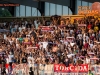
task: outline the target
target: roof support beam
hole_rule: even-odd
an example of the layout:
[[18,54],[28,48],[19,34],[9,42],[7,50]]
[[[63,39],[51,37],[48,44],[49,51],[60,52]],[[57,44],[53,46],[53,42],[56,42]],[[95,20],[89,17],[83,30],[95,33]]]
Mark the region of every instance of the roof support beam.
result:
[[73,15],[77,14],[76,13],[76,4],[77,0],[70,0],[70,4],[69,8],[71,9]]

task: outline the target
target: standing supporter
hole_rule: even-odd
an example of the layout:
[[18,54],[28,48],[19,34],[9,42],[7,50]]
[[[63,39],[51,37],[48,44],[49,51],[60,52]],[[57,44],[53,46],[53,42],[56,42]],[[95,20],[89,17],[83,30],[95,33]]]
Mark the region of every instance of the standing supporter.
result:
[[84,48],[87,49],[88,49],[89,45],[87,41],[85,41]]
[[20,44],[21,42],[21,45],[24,40],[22,36],[20,35],[19,39],[17,41],[19,40]]
[[97,25],[95,23],[94,30],[95,33],[98,32],[99,29]]
[[9,57],[8,61],[9,59],[9,64],[12,69],[12,65],[14,56],[11,51],[10,53],[9,51],[8,59]]
[[65,57],[65,63],[66,67],[68,67],[70,63],[70,61],[68,57]]
[[21,59],[22,64],[23,63],[27,63],[28,62],[26,56],[24,54]]
[[88,30],[92,28],[91,22],[89,22],[88,29]]

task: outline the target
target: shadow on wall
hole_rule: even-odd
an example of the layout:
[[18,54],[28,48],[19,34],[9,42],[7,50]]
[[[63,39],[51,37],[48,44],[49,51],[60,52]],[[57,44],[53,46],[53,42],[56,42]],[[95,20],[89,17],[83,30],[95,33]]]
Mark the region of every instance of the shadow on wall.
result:
[[4,9],[0,8],[0,17],[12,17],[11,13],[6,9]]

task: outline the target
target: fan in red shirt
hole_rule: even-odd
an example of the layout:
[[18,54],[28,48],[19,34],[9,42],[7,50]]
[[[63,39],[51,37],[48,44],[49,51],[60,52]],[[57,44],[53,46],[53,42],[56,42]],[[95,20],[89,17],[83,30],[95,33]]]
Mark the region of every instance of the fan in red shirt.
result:
[[92,26],[90,22],[88,26],[87,25],[88,30],[92,28]]
[[36,46],[38,49],[40,45],[36,42]]
[[84,48],[87,49],[89,45],[87,41],[85,41]]

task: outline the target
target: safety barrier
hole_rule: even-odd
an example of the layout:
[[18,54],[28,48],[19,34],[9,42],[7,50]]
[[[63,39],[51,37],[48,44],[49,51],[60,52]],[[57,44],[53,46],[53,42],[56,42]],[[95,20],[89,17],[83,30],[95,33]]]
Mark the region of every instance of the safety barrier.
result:
[[[13,70],[11,71],[9,71],[9,68],[6,68],[6,73],[12,75],[30,75],[31,72],[33,71],[34,74],[32,75],[88,75],[88,71],[91,70],[94,75],[100,75],[100,65],[93,65],[89,66],[88,64],[84,64],[73,66],[75,65],[69,65],[67,68],[65,65],[61,64],[47,64],[49,65],[42,64],[38,64],[40,65],[34,64],[35,65],[31,64],[33,65],[23,64],[13,64],[12,66]],[[31,70],[30,66],[31,68],[32,66],[32,71]]]

